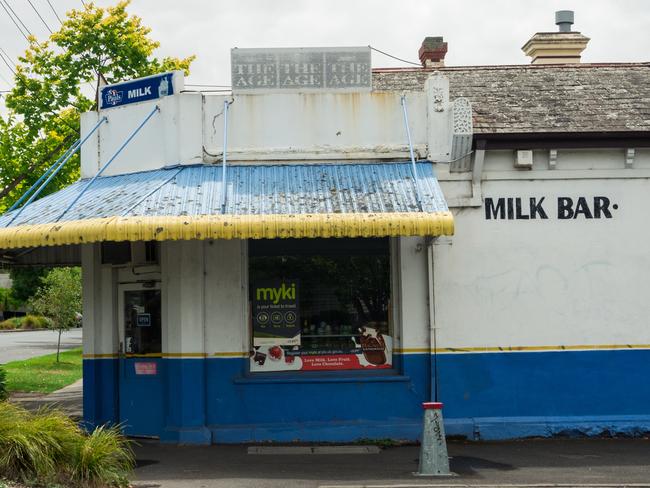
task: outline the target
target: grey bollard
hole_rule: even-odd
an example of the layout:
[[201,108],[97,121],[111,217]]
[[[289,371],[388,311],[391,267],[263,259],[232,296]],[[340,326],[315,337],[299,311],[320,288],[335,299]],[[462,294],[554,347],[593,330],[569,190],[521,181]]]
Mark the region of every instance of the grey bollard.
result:
[[443,404],[439,402],[426,402],[422,404],[424,411],[424,421],[419,464],[418,476],[451,476],[442,415],[442,410]]

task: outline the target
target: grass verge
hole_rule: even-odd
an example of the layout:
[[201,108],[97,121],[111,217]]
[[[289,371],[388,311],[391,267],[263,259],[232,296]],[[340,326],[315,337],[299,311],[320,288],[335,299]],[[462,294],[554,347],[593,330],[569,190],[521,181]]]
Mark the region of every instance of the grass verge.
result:
[[6,374],[7,379],[6,383],[8,392],[25,392],[50,393],[79,380],[82,376],[82,361],[81,348],[61,352],[59,364],[56,360],[56,354],[51,354],[20,361],[9,362],[2,366]]

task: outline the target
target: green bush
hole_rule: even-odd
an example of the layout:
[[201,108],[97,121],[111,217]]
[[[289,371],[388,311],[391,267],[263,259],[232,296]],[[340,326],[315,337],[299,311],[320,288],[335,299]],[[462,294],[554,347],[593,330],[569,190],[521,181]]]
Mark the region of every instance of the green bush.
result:
[[51,320],[46,317],[35,315],[28,315],[23,317],[14,317],[6,320],[0,323],[0,330],[25,329],[23,330],[41,329],[50,328],[51,324]]
[[6,372],[0,366],[0,401],[5,400],[8,396],[8,394],[6,386]]
[[100,487],[128,487],[128,475],[134,466],[134,459],[129,443],[116,428],[99,427],[92,433],[87,435],[71,420],[62,412],[51,409],[43,409],[35,413],[30,413],[20,407],[4,402],[0,402],[0,473],[8,479],[33,484],[61,484],[65,486]]
[[25,410],[4,401],[0,406],[0,470],[7,478],[19,481],[35,479],[44,480],[52,479],[55,468],[50,441],[50,437],[36,428],[36,424],[30,422],[30,415]]
[[128,474],[133,468],[135,464],[133,455],[127,441],[122,435],[118,428],[98,427],[94,432],[85,438],[78,448],[73,464],[72,477],[83,485],[94,486],[101,484],[118,487],[129,487]]
[[9,310],[15,310],[20,308],[22,304],[20,301],[15,299],[12,292],[12,289],[8,288],[0,288],[0,310],[4,311]]
[[28,329],[33,329],[48,328],[52,322],[47,318],[42,316],[32,315],[28,315],[21,318],[20,323],[20,328],[30,330]]
[[21,317],[14,317],[1,322],[0,323],[0,330],[10,330],[19,328],[21,325]]

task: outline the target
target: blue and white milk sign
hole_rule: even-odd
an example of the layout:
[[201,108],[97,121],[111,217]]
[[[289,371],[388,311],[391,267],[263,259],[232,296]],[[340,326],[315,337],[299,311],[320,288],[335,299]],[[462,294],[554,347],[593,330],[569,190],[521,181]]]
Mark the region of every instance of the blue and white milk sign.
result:
[[101,108],[105,109],[140,102],[158,99],[171,95],[180,91],[183,87],[183,74],[180,70],[136,79],[116,84],[108,85],[101,88]]

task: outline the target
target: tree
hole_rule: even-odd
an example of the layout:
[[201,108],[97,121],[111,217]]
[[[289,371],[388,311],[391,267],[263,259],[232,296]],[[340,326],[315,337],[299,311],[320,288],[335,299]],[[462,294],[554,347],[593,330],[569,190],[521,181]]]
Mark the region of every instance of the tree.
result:
[[10,272],[10,277],[12,281],[11,298],[21,303],[21,304],[29,300],[34,295],[47,273],[47,268],[39,267],[29,267],[27,268],[13,268]]
[[[19,59],[14,79],[15,85],[6,98],[6,105],[9,110],[8,116],[0,118],[0,211],[5,210],[42,174],[79,135],[79,114],[97,107],[96,93],[100,78],[110,83],[172,70],[184,70],[187,75],[194,55],[183,59],[168,57],[158,59],[152,55],[160,44],[149,37],[150,29],[142,25],[141,18],[127,14],[128,1],[121,1],[112,7],[102,8],[86,2],[84,9],[70,11],[58,31],[42,42],[31,36],[27,50]],[[76,180],[79,175],[79,159],[77,154],[50,184],[43,195],[57,190]],[[83,89],[94,92],[92,97],[85,95]]]
[[35,312],[51,319],[52,323],[51,327],[58,331],[57,356],[57,362],[59,362],[61,334],[77,324],[82,305],[81,284],[81,268],[54,268],[42,280],[42,285],[30,301],[30,306]]

